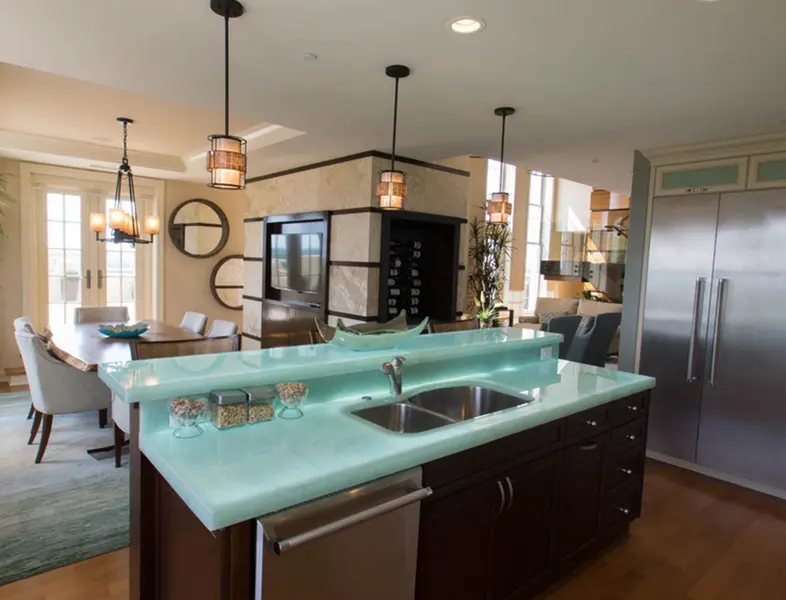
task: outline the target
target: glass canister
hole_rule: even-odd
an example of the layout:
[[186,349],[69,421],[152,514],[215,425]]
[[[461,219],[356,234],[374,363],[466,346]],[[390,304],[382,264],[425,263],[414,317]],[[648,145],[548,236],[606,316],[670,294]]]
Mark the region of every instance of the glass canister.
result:
[[308,388],[306,384],[298,382],[285,382],[276,385],[276,390],[279,401],[283,407],[278,416],[283,419],[297,419],[303,416],[302,404],[306,397],[308,392]]
[[207,403],[205,397],[195,396],[189,397],[179,397],[171,399],[169,403],[170,426],[175,437],[184,439],[197,437],[203,433],[202,429],[198,424],[204,414]]
[[247,401],[248,397],[246,393],[239,389],[230,389],[226,390],[216,390],[211,392],[209,398],[210,416],[212,424],[218,429],[222,430],[228,428],[246,425],[248,421],[248,405]]
[[251,424],[272,420],[275,415],[274,403],[276,395],[275,391],[272,387],[266,386],[250,386],[241,389],[247,394],[248,400],[248,423]]

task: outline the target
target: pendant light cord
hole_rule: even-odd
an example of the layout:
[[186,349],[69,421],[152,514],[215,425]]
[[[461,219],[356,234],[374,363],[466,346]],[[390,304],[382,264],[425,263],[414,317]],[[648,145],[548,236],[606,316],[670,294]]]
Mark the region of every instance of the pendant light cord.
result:
[[506,126],[506,119],[507,117],[504,113],[502,116],[502,133],[500,155],[500,187],[499,191],[504,193],[504,176],[505,172],[504,153],[505,148]]
[[225,95],[225,134],[229,136],[229,85],[230,87],[229,78],[229,25],[231,2],[227,0],[226,5],[226,10],[224,18],[225,24]]
[[398,109],[399,87],[400,78],[396,76],[395,81],[394,110],[393,121],[392,155],[391,153],[391,170],[395,170],[396,150],[396,141],[397,127]]

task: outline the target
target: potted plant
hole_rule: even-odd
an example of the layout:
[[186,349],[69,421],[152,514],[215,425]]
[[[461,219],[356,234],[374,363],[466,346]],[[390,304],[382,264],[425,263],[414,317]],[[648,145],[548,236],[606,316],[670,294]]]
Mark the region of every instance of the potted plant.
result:
[[468,287],[475,306],[478,318],[483,326],[492,326],[497,317],[497,309],[503,305],[501,296],[505,281],[505,267],[511,252],[511,233],[508,225],[491,223],[477,217],[469,224],[469,254],[471,265],[471,272],[468,277]]

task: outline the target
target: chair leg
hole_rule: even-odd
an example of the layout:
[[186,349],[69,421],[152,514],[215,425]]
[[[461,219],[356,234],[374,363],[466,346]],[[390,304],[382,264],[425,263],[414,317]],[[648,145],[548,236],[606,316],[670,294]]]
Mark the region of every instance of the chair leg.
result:
[[108,409],[101,409],[98,411],[99,419],[99,428],[105,428],[108,423]]
[[27,419],[30,420],[35,413],[35,408],[31,401],[31,403],[30,408],[27,417]]
[[41,413],[36,410],[34,413],[34,417],[32,425],[31,430],[30,436],[28,441],[28,445],[33,445],[34,439],[38,432],[40,425],[42,417],[42,413]]
[[45,414],[43,417],[43,429],[38,451],[35,461],[36,465],[41,462],[47,446],[51,432],[53,421],[53,415]]
[[125,441],[125,433],[115,423],[114,428],[114,445],[115,467],[118,468],[121,466],[122,449],[124,445]]

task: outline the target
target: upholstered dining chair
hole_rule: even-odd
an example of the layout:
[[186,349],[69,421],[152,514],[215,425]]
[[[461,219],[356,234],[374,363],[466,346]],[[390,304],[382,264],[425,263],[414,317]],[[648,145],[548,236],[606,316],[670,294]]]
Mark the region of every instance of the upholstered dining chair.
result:
[[74,320],[76,324],[87,323],[96,323],[125,322],[129,321],[129,315],[127,307],[123,306],[96,306],[92,307],[78,307],[74,309]]
[[238,330],[238,325],[234,322],[223,320],[214,320],[211,325],[205,337],[211,338],[224,337],[237,334]]
[[436,322],[430,321],[428,325],[428,334],[453,332],[480,329],[479,320],[476,318],[469,319],[446,322]]
[[111,394],[108,388],[100,381],[95,373],[82,372],[50,356],[45,347],[43,342],[37,334],[18,330],[15,335],[23,359],[35,411],[33,426],[28,444],[32,444],[43,420],[43,428],[35,463],[40,463],[44,455],[51,433],[54,416],[58,414],[69,414],[108,409],[111,404]]
[[[25,332],[31,334],[37,334],[32,326],[30,319],[27,317],[19,317],[14,320],[14,326],[15,332]],[[32,418],[35,413],[35,408],[32,401],[30,407],[27,417],[28,421]],[[21,347],[20,349],[20,355],[21,353]]]
[[566,356],[567,360],[601,367],[605,366],[606,357],[612,341],[621,322],[621,313],[604,313],[591,317],[583,317],[588,320],[579,326]]
[[180,324],[181,328],[189,330],[200,335],[204,335],[207,322],[207,316],[201,313],[193,312],[185,312],[184,316]]
[[[152,341],[136,340],[130,346],[132,360],[142,360],[195,355],[216,354],[220,353],[238,351],[240,347],[240,335],[234,335],[196,340],[172,341]],[[130,433],[131,429],[129,405],[113,397],[112,402],[112,417],[114,421],[114,442],[115,468],[121,467],[122,447],[125,441],[125,435]]]
[[540,329],[542,331],[560,334],[563,336],[563,341],[559,347],[558,355],[560,359],[565,359],[571,347],[574,337],[581,322],[584,317],[576,315],[563,316],[553,317],[541,324]]

